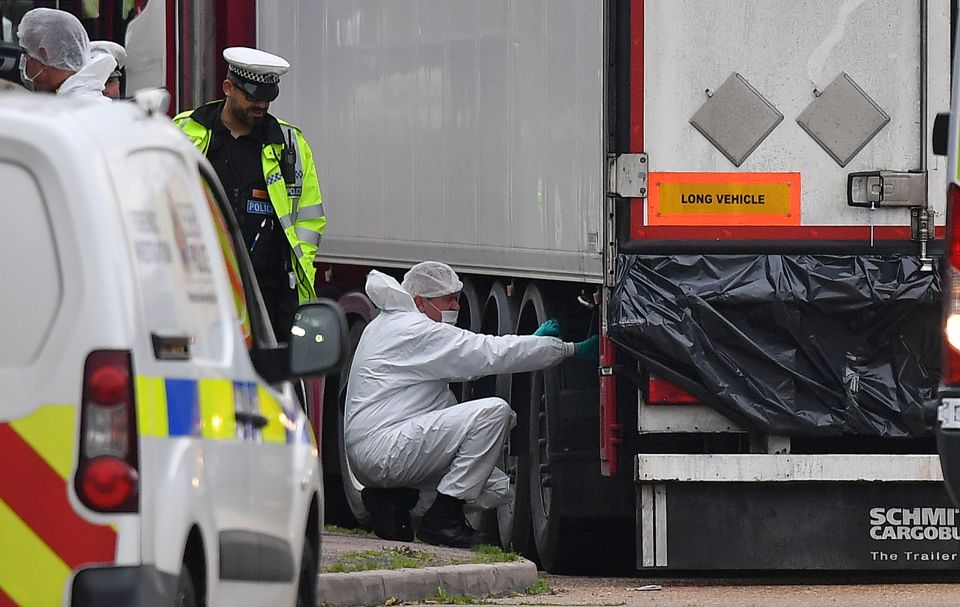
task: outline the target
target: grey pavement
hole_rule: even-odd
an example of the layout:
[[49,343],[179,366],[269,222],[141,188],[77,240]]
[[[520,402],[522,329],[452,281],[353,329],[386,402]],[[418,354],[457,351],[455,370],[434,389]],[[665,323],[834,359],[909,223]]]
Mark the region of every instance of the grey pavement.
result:
[[[537,583],[538,576],[536,567],[532,562],[522,559],[518,561],[488,564],[444,564],[440,566],[390,570],[377,570],[343,573],[320,573],[318,577],[318,596],[320,604],[334,607],[377,606],[391,600],[416,601],[438,596],[440,591],[452,596],[462,595],[481,598],[523,591]],[[434,555],[441,564],[468,560],[475,554],[471,550],[383,540],[375,537],[325,532],[322,539],[321,570],[343,555],[352,552],[404,547]]]

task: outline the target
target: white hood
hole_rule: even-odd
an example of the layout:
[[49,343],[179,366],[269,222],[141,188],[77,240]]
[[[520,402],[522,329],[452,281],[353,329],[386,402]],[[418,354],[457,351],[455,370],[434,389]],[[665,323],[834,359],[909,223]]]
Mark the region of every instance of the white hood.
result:
[[106,81],[117,65],[116,61],[111,55],[97,55],[77,72],[65,80],[58,90],[58,95],[75,98],[102,99],[109,102],[109,98],[103,96],[103,90]]
[[383,311],[418,312],[412,296],[404,290],[394,278],[373,269],[368,273],[365,289],[368,296],[377,308]]

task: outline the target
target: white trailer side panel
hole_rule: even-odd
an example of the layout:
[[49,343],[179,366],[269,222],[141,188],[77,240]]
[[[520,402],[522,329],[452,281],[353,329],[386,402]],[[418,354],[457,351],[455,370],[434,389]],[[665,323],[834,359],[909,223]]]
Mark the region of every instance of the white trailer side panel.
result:
[[258,38],[260,47],[288,58],[294,67],[281,83],[281,94],[271,111],[302,127],[315,152],[329,225],[317,259],[371,265],[406,265],[426,259],[443,260],[464,271],[596,282],[601,281],[601,214],[604,196],[604,2],[573,0],[333,0],[317,2],[262,0],[259,4]]

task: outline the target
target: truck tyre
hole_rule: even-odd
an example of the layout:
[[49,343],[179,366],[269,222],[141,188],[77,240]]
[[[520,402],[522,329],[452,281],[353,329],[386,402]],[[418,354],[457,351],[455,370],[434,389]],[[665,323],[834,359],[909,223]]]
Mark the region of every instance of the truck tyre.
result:
[[[461,292],[460,305],[457,326],[475,333],[480,332],[483,309],[482,298],[486,294],[481,292],[481,287],[471,277],[462,277],[463,288]],[[450,388],[457,398],[458,402],[462,402],[476,398],[473,394],[475,387],[475,382],[464,382],[460,383],[451,383]]]
[[183,562],[181,568],[177,582],[175,601],[176,607],[197,607],[198,605],[193,580],[193,576],[187,563]]
[[[518,415],[518,423],[508,437],[499,467],[510,477],[513,493],[512,501],[497,508],[496,524],[503,548],[531,557],[532,544],[529,517],[526,449],[520,449],[525,443],[525,435],[520,435],[527,426],[520,421],[525,406],[517,407],[512,398],[513,386],[513,376],[501,375],[476,382],[478,387],[473,394],[473,398],[497,396],[508,402]],[[510,296],[503,282],[497,281],[492,286],[485,304],[481,331],[488,334],[503,335],[517,333],[519,306],[515,297]],[[486,531],[493,526],[488,523]]]
[[[352,358],[343,364],[342,371],[341,369],[337,413],[337,432],[341,478],[341,483],[344,498],[354,519],[359,526],[370,527],[370,515],[363,503],[361,497],[362,485],[351,470],[347,456],[344,439],[344,418],[347,383],[352,363]],[[351,323],[349,334],[351,346],[351,352],[355,351],[358,342],[363,331],[368,323],[365,319],[357,318]]]
[[[614,493],[581,495],[578,489],[589,480],[582,476],[583,470],[566,459],[558,461],[551,455],[565,450],[567,445],[560,444],[563,420],[559,416],[564,385],[568,391],[575,372],[568,366],[584,364],[580,362],[566,362],[532,374],[528,399],[530,410],[529,443],[530,509],[535,548],[540,566],[551,573],[584,574],[599,574],[628,573],[634,570],[632,519],[612,518],[609,509],[606,515],[591,517],[583,505],[600,500],[607,502],[621,498]],[[550,293],[542,286],[532,283],[526,290],[521,308],[521,332],[527,332],[549,318],[558,318],[566,331],[574,327],[578,308],[561,308],[551,303],[564,301],[563,295]],[[574,335],[566,335],[567,339],[575,339]],[[632,489],[629,494],[632,508]],[[573,511],[579,515],[564,514]]]
[[315,607],[317,604],[317,594],[316,596],[317,584],[318,568],[313,548],[308,537],[304,539],[297,593],[297,600],[296,607]]
[[366,324],[376,315],[376,309],[363,292],[357,291],[349,291],[341,296],[338,300],[347,316],[350,327],[351,355],[344,363],[338,375],[325,377],[325,382],[321,416],[322,421],[321,436],[316,437],[321,441],[325,503],[325,522],[347,528],[363,526],[363,522],[356,520],[351,503],[355,508],[359,504],[358,489],[349,492],[344,488],[350,484],[344,481],[342,474],[343,470],[344,452],[342,438],[342,410],[345,388],[352,360],[352,353]]
[[555,368],[533,374],[531,392],[530,456],[529,461],[530,487],[530,509],[534,542],[541,566],[550,573],[568,573],[576,570],[571,564],[577,560],[584,564],[590,557],[578,552],[576,544],[578,538],[585,532],[552,512],[554,476],[561,472],[553,467],[549,455],[550,448],[548,402],[558,389],[558,372]]
[[[586,519],[572,519],[556,514],[564,509],[562,504],[557,503],[560,493],[553,489],[570,477],[564,477],[563,463],[551,461],[551,446],[559,431],[558,420],[551,419],[550,414],[559,398],[561,379],[561,365],[530,374],[529,407],[529,504],[534,545],[541,566],[552,573],[586,572],[601,566],[605,560],[602,547],[604,541],[598,541],[592,529],[598,521]],[[546,320],[558,316],[550,302],[554,300],[537,283],[531,283],[526,290],[521,308],[521,320],[526,328],[535,327]]]

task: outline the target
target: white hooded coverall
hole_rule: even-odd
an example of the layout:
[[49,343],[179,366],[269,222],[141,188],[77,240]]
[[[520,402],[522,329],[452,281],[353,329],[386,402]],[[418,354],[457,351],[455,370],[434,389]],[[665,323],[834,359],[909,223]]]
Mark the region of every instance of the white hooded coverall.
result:
[[499,461],[504,441],[517,416],[502,398],[486,398],[458,404],[447,383],[477,376],[539,370],[556,364],[574,353],[574,345],[553,337],[483,335],[431,320],[417,309],[411,296],[391,277],[373,270],[367,277],[366,292],[381,313],[367,326],[356,348],[348,380],[343,437],[352,471],[365,486],[385,488],[407,487],[437,491],[482,508],[493,508],[509,499],[509,478],[495,466]]
[[103,95],[104,84],[111,74],[117,68],[117,61],[110,55],[97,54],[77,72],[65,80],[56,91],[58,95],[75,98],[83,98],[101,102],[110,102],[111,100]]

